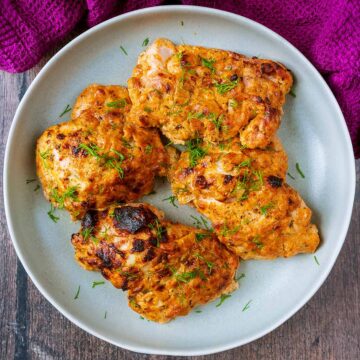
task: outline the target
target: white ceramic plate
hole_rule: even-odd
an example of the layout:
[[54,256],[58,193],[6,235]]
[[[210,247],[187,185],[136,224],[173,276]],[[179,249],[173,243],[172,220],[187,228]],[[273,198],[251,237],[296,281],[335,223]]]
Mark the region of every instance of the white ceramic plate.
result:
[[[200,7],[169,6],[152,8],[126,14],[105,22],[81,35],[66,46],[48,62],[31,85],[18,108],[11,128],[5,156],[4,183],[5,207],[10,233],[19,258],[33,281],[45,297],[69,319],[90,333],[109,342],[134,351],[159,354],[194,355],[217,352],[245,344],[266,334],[284,322],[304,305],[323,283],[330,271],[343,244],[350,220],[354,196],[355,178],[353,153],[346,125],[335,98],[319,74],[300,52],[278,35],[257,23],[233,14]],[[289,181],[301,194],[314,211],[314,221],[320,228],[322,244],[316,254],[319,266],[312,255],[301,255],[287,260],[242,262],[239,271],[246,273],[239,290],[219,308],[213,302],[204,307],[202,313],[193,313],[162,326],[142,319],[127,307],[125,295],[108,284],[91,289],[92,281],[101,279],[100,275],[82,270],[74,261],[70,237],[80,226],[72,223],[65,211],[57,225],[46,216],[49,206],[40,192],[33,192],[34,183],[27,185],[25,180],[35,177],[34,149],[36,138],[48,127],[60,121],[58,116],[67,104],[72,104],[82,89],[92,82],[107,84],[125,84],[147,37],[152,41],[158,37],[166,37],[174,41],[226,49],[254,56],[266,57],[280,61],[293,71],[297,80],[295,88],[296,98],[288,97],[280,135],[289,156],[289,170],[297,179]],[[145,199],[164,210],[169,218],[191,224],[189,214],[194,212],[185,206],[177,209],[161,200],[171,194],[168,185],[159,182],[156,194]],[[306,178],[302,180],[295,170],[295,162],[300,163]],[[78,300],[73,300],[79,284],[81,288]],[[119,49],[120,45],[126,49],[128,57]],[[241,311],[250,300],[249,310]]]

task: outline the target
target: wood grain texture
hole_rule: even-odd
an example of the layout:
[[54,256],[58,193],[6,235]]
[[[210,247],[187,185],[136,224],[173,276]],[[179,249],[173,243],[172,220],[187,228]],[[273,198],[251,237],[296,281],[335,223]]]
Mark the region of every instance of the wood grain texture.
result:
[[[268,360],[295,359],[299,360],[320,359],[352,360],[360,359],[360,301],[359,297],[360,281],[360,191],[358,187],[350,229],[346,241],[338,259],[327,281],[305,307],[283,325],[268,335],[248,345],[218,354],[188,358],[193,360],[208,359],[228,360],[233,359],[264,359]],[[115,347],[88,334],[71,323],[44,299],[28,277],[16,255],[8,233],[3,206],[1,203],[0,212],[0,236],[1,240],[0,265],[0,359],[33,360],[51,360],[58,359],[65,360],[80,359],[84,360],[123,359],[146,360],[184,359],[180,357],[157,356],[137,354]],[[11,122],[19,101],[29,85],[46,61],[45,59],[33,69],[21,74],[9,74],[0,72],[0,132],[1,136],[0,157],[2,171],[5,146]],[[360,169],[360,161],[356,161],[357,185],[359,185]],[[0,186],[2,195],[2,180]]]

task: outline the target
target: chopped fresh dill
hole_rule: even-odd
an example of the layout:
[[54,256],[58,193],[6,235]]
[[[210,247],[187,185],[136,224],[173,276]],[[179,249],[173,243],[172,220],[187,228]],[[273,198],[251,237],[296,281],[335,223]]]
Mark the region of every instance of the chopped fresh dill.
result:
[[46,161],[50,155],[50,151],[48,148],[46,151],[42,152],[40,150],[39,154],[41,158],[43,165],[46,168],[48,168],[48,165]]
[[252,159],[248,159],[241,162],[241,163],[236,166],[236,168],[249,167],[251,166]]
[[169,196],[169,197],[162,200],[163,201],[169,201],[169,203],[173,205],[173,206],[177,208],[179,207],[175,204],[176,198],[177,200],[176,196],[172,195],[173,196]]
[[180,22],[181,26],[184,26],[184,21],[181,20]]
[[64,204],[66,199],[72,199],[76,200],[77,198],[77,186],[74,186],[67,188],[65,192],[61,195],[59,194],[58,189],[52,189],[51,193],[50,194],[50,198],[51,198],[56,202],[58,206],[56,206],[60,209],[64,208]]
[[289,95],[290,95],[295,98],[296,96],[295,92],[294,92],[293,88],[292,88],[289,93]]
[[140,316],[138,317],[142,320],[146,319],[142,316]]
[[193,255],[195,256],[195,257],[201,260],[206,263],[206,266],[207,264],[209,271],[209,273],[210,275],[214,266],[214,263],[204,258],[201,254],[197,253]]
[[317,265],[321,265],[320,264],[316,256],[317,255],[314,255],[314,259]]
[[27,179],[26,182],[26,184],[29,184],[37,180],[35,179]]
[[235,281],[239,281],[243,278],[245,277],[245,273],[241,273],[239,276],[235,277]]
[[209,70],[210,68],[211,73],[215,73],[215,69],[214,66],[215,60],[213,59],[206,59],[201,57],[201,60],[202,66],[207,67]]
[[164,235],[166,234],[166,228],[164,228],[159,222],[157,218],[154,222],[154,223],[148,225],[148,226],[150,229],[155,231],[157,242],[156,246],[159,247]]
[[188,120],[195,119],[201,119],[205,117],[205,114],[201,112],[189,112],[187,118]]
[[153,149],[153,146],[149,144],[147,146],[146,144],[145,151],[146,154],[151,154]]
[[111,102],[106,103],[106,106],[114,108],[124,108],[127,104],[127,103],[126,99],[122,98],[122,99],[115,100]]
[[[79,146],[79,148],[83,149],[89,154],[93,156],[99,161],[103,161],[105,166],[109,168],[115,169],[118,173],[120,178],[124,178],[124,172],[121,166],[121,165],[125,158],[124,155],[117,151],[113,149],[109,149],[111,150],[107,153],[101,154],[98,152],[103,150],[99,149],[96,145],[92,144],[87,145],[82,143]],[[111,156],[110,157],[109,153],[113,152],[118,157]]]
[[195,313],[202,313],[202,310],[195,310]]
[[155,192],[154,190],[152,191],[145,195],[152,195],[156,194],[156,190]]
[[93,281],[92,286],[92,288],[95,288],[97,286],[106,284],[105,283],[105,281]]
[[229,102],[229,106],[233,108],[236,108],[238,106],[238,102],[234,99],[230,99]]
[[252,241],[256,246],[258,249],[262,249],[264,245],[260,240],[260,237],[261,236],[257,235],[252,239]]
[[232,296],[229,294],[221,294],[220,300],[218,304],[216,304],[216,307],[220,307],[226,299],[230,298]]
[[196,242],[200,242],[205,238],[210,236],[210,234],[202,233],[195,233],[195,240]]
[[144,39],[144,40],[142,44],[143,47],[146,47],[149,43],[149,38],[148,38]]
[[173,270],[172,271],[175,278],[178,282],[189,283],[191,280],[197,278],[195,277],[199,277],[202,280],[207,280],[203,272],[199,269],[194,269],[194,270],[189,272],[185,272],[179,273]]
[[198,161],[202,158],[207,154],[206,150],[200,147],[202,140],[198,138],[192,140],[190,140],[186,142],[187,152],[188,150],[189,156],[190,166],[191,168],[197,165]]
[[129,149],[133,147],[132,146],[131,144],[127,139],[123,137],[121,140],[124,147],[129,148]]
[[262,215],[266,216],[267,215],[267,211],[270,209],[271,209],[276,205],[272,202],[271,202],[267,204],[261,207],[260,206],[260,211]]
[[291,179],[295,180],[295,177],[291,174],[288,172],[287,174]]
[[75,300],[79,298],[80,289],[80,285],[79,285],[76,293],[74,298]]
[[221,83],[215,84],[215,88],[216,87],[219,94],[224,94],[229,91],[235,88],[238,83],[238,78],[237,80]]
[[217,117],[216,114],[212,113],[210,113],[208,117],[213,124],[215,125],[216,129],[220,130],[221,129],[224,118],[224,115],[222,114]]
[[124,47],[121,45],[120,48],[125,55],[129,55],[128,54]]
[[40,189],[40,185],[38,184],[34,189],[33,191],[35,192],[39,190]]
[[236,226],[235,228],[231,229],[230,230],[226,224],[222,226],[220,233],[221,236],[231,236],[235,234],[239,230],[240,226]]
[[90,237],[91,233],[92,235],[93,227],[89,227],[87,228],[86,228],[81,231],[81,235],[82,235],[84,240],[86,240]]
[[251,307],[249,306],[252,301],[253,300],[249,300],[245,305],[242,310],[242,312],[243,312],[249,309]]
[[152,109],[149,107],[145,106],[144,109],[145,112],[150,113],[152,112]]
[[53,222],[57,223],[57,222],[60,218],[55,215],[55,209],[53,205],[54,204],[50,204],[50,209],[47,213],[50,218]]
[[305,176],[300,167],[299,163],[296,163],[296,169],[298,173],[299,173],[302,178],[305,178]]
[[209,231],[213,231],[212,230],[209,226],[208,223],[204,217],[200,216],[200,220],[198,217],[191,215],[190,216],[194,221],[194,223],[192,224],[198,228],[204,227],[203,228]]
[[67,112],[71,111],[72,108],[71,108],[69,104],[68,104],[64,110],[59,116],[60,117],[61,117],[67,113]]
[[105,311],[104,315],[104,319],[108,318],[107,317],[107,311]]

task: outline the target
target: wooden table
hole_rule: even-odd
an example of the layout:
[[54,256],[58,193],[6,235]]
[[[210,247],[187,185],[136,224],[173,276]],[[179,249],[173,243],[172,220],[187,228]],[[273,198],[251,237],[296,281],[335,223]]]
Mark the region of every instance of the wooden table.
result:
[[[360,359],[360,275],[360,191],[358,187],[355,202],[351,225],[342,251],[328,279],[307,305],[281,327],[259,340],[239,348],[206,357],[207,359],[219,359],[223,360],[234,359],[260,359],[273,360],[290,359],[299,360],[320,359],[353,360]],[[1,239],[0,262],[0,342],[0,359],[11,359],[24,360],[31,359],[50,360],[59,359],[63,360],[76,359],[86,360],[135,359],[176,359],[172,357],[144,355],[138,354],[115,347],[88,334],[74,325],[63,316],[42,296],[28,277],[16,255],[7,228],[3,205],[0,209],[0,233]],[[0,147],[1,171],[3,167],[3,159],[8,132],[17,106],[29,85],[45,63],[45,59],[33,69],[21,74],[9,74],[0,72],[0,120],[1,142]],[[359,186],[360,159],[356,163],[357,183]],[[194,357],[190,359],[204,359],[205,357]]]

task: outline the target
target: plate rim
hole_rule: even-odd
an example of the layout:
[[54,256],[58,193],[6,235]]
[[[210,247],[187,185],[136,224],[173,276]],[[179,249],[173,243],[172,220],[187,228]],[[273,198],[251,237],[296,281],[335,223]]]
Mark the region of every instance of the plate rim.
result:
[[[6,220],[10,236],[17,255],[28,275],[41,294],[65,317],[83,330],[94,336],[114,345],[131,351],[149,354],[184,356],[206,355],[221,352],[241,346],[256,340],[273,331],[289,319],[303,307],[314,295],[324,283],[333,267],[346,238],[352,215],[355,193],[356,182],[355,159],[353,155],[353,149],[348,129],[340,107],[334,95],[327,84],[313,64],[293,45],[274,31],[255,21],[240,15],[225,11],[201,6],[183,5],[168,5],[144,8],[119,15],[101,23],[87,30],[72,40],[53,55],[36,76],[19,103],[10,127],[6,144],[3,172],[3,191]],[[142,345],[134,346],[121,340],[114,341],[99,333],[96,329],[92,329],[72,315],[58,303],[56,299],[44,288],[31,271],[31,266],[25,261],[25,257],[21,248],[17,241],[13,225],[8,189],[10,147],[14,140],[14,133],[24,106],[33,89],[51,67],[65,53],[79,42],[108,26],[126,19],[145,14],[155,15],[159,13],[178,12],[182,14],[183,10],[204,15],[219,15],[228,19],[240,21],[271,35],[281,41],[306,62],[316,77],[317,81],[321,83],[336,108],[336,114],[339,119],[346,145],[346,152],[351,155],[352,159],[348,159],[350,173],[346,175],[351,186],[348,193],[347,208],[338,242],[332,253],[332,257],[328,261],[327,267],[323,270],[322,274],[314,283],[306,296],[298,300],[295,306],[277,321],[256,334],[241,340],[229,342],[222,345],[209,346],[192,350],[175,350],[162,349]]]

